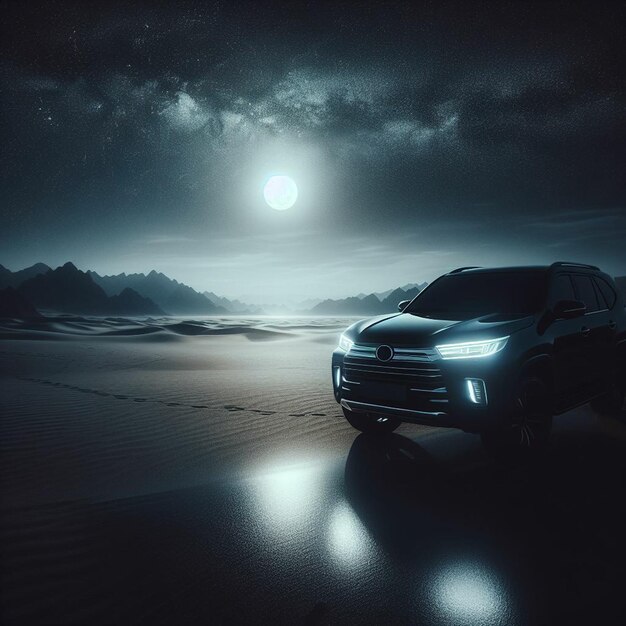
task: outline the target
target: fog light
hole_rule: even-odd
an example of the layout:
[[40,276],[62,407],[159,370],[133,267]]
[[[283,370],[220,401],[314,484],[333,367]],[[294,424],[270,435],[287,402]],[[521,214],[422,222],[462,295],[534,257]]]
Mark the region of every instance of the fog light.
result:
[[487,396],[485,382],[481,379],[466,378],[465,380],[468,397],[473,404],[486,405],[487,403]]
[[338,390],[341,384],[341,371],[340,367],[334,367],[334,379],[335,389],[337,389]]

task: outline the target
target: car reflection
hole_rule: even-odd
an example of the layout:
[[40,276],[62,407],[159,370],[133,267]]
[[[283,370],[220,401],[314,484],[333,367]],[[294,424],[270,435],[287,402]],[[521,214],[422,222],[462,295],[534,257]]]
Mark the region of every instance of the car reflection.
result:
[[[348,502],[376,541],[413,580],[415,617],[419,621],[436,624],[525,624],[524,601],[511,591],[516,588],[514,576],[502,555],[503,547],[497,534],[485,532],[484,519],[477,519],[476,512],[484,509],[484,503],[474,489],[468,489],[467,478],[475,471],[467,469],[467,477],[458,468],[438,460],[422,446],[408,438],[393,434],[380,439],[361,435],[353,442],[345,467],[345,485]],[[484,475],[480,484],[486,484]]]
[[[582,434],[573,430],[559,433],[546,457],[519,465],[499,465],[480,455],[449,454],[444,462],[434,448],[393,433],[379,439],[360,434],[354,441],[345,464],[345,489],[347,501],[379,548],[389,556],[395,567],[414,580],[415,620],[420,623],[451,624],[593,623],[597,615],[613,616],[618,622],[626,615],[614,591],[626,556],[626,546],[620,524],[626,461],[625,442],[596,430]],[[453,454],[457,440],[449,434],[440,439]]]

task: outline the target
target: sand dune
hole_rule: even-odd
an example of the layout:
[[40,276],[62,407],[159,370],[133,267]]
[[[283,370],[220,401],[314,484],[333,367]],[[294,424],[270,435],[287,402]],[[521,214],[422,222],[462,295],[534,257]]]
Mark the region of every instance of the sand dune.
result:
[[[103,336],[132,337],[155,334],[180,336],[243,335],[252,341],[281,339],[300,334],[309,334],[313,332],[329,333],[335,330],[339,331],[348,325],[350,318],[285,318],[279,321],[274,318],[241,318],[237,317],[192,319],[162,318],[161,319],[91,318],[63,315],[34,320],[0,320],[0,339],[59,339],[77,336],[99,337]],[[162,337],[165,341],[171,337]]]

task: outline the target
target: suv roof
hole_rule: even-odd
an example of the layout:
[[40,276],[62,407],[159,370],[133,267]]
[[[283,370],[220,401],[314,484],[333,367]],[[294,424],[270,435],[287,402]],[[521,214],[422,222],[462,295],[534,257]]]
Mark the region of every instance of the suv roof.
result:
[[600,271],[599,267],[580,263],[563,261],[559,261],[548,265],[510,266],[505,267],[487,268],[472,266],[456,268],[447,274],[468,273],[484,273],[501,272],[524,271],[547,271],[560,268],[579,270]]

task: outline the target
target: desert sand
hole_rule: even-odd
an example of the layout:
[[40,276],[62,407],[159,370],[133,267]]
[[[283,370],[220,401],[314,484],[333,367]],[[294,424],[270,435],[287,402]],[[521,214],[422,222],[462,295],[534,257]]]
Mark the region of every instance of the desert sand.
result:
[[218,477],[226,466],[229,474],[282,451],[286,462],[303,458],[315,448],[315,455],[335,453],[354,437],[332,396],[330,380],[330,355],[339,333],[351,320],[244,319],[144,322],[64,318],[7,329],[4,336],[18,339],[3,342],[0,355],[2,362],[3,441],[17,444],[4,450],[5,504],[36,504],[61,500],[119,498],[197,484]]
[[497,468],[483,453],[477,437],[458,432],[404,425],[383,445],[373,443],[349,428],[331,394],[329,356],[348,319],[99,320],[59,318],[29,323],[7,322],[0,327],[0,438],[2,586],[2,623],[157,624],[196,623],[353,623],[523,624],[545,619],[587,620],[599,611],[617,620],[624,614],[619,598],[626,545],[620,522],[626,464],[626,429],[618,421],[599,419],[583,408],[559,419],[550,458],[537,468]]

